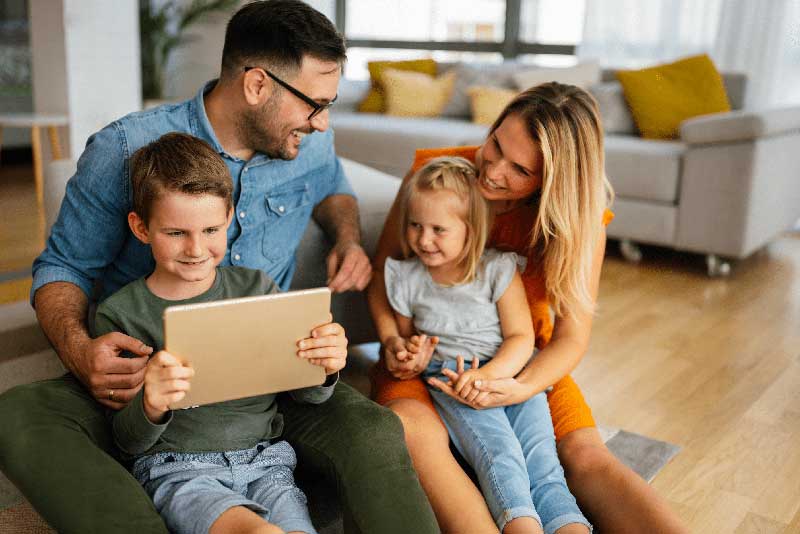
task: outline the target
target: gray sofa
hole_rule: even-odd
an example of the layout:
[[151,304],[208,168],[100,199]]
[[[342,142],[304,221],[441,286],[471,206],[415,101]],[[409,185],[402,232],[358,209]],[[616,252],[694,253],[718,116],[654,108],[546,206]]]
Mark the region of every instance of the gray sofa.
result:
[[[800,107],[766,110],[742,110],[746,89],[746,76],[732,73],[722,75],[734,111],[688,119],[681,126],[680,139],[668,141],[645,140],[639,137],[620,85],[614,78],[613,71],[604,71],[601,82],[589,88],[598,100],[606,132],[606,171],[617,194],[613,209],[617,216],[608,229],[609,237],[619,239],[623,253],[632,261],[642,258],[636,243],[653,244],[706,255],[709,275],[726,274],[729,268],[726,260],[745,258],[800,219]],[[367,81],[344,80],[340,85],[340,99],[330,117],[335,131],[337,152],[343,156],[400,177],[407,171],[416,148],[481,143],[488,129],[484,126],[472,124],[467,115],[430,118],[408,118],[356,112],[356,106],[369,86]],[[506,68],[510,72],[522,67],[510,62],[501,67],[493,66],[493,78],[507,81],[499,69]]]

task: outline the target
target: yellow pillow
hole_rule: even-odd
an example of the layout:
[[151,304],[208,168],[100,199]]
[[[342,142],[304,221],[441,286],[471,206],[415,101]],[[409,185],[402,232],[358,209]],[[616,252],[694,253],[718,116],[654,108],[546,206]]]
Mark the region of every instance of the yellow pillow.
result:
[[710,58],[704,54],[683,59],[672,63],[639,70],[619,71],[615,73],[623,88],[625,98],[638,128],[644,138],[659,139],[678,138],[680,122],[691,117],[730,110],[730,106],[722,79]]
[[386,107],[386,114],[400,116],[432,117],[439,116],[452,95],[455,79],[455,72],[450,71],[436,78],[424,73],[391,69],[384,69],[382,76],[382,82]]
[[368,63],[368,69],[370,73],[371,83],[371,87],[368,93],[364,99],[359,105],[358,111],[365,112],[381,113],[385,111],[385,105],[383,95],[383,89],[381,81],[383,71],[388,68],[399,70],[412,71],[424,73],[432,76],[436,76],[436,62],[432,59],[422,59],[418,60],[396,61],[374,61]]
[[516,91],[502,88],[483,86],[475,86],[468,88],[467,93],[470,99],[470,105],[472,116],[472,122],[478,124],[491,125],[504,109],[513,99],[519,93]]

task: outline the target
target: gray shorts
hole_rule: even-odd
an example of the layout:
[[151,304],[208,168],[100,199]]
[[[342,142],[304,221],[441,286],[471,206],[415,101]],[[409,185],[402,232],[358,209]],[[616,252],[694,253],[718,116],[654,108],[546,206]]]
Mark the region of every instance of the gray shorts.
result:
[[293,470],[296,465],[296,454],[287,442],[281,441],[272,445],[265,441],[252,449],[224,452],[192,453],[165,452],[142,457],[136,460],[132,469],[133,475],[145,488],[171,532],[206,534],[216,519],[231,507],[244,506],[285,531],[299,531],[311,534],[317,534],[309,517],[306,497],[294,483]]

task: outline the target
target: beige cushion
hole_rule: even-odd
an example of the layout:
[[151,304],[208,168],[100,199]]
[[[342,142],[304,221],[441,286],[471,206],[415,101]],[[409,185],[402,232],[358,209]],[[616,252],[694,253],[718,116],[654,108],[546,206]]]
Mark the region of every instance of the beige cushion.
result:
[[598,63],[592,61],[578,64],[572,67],[554,68],[537,68],[514,73],[512,77],[516,86],[520,90],[524,90],[545,83],[555,81],[564,84],[577,86],[581,88],[586,89],[600,81],[601,75],[601,70]]
[[455,73],[449,72],[435,78],[424,73],[391,69],[384,69],[382,79],[386,109],[386,114],[395,116],[418,117],[435,117],[440,115],[451,96],[455,79]]
[[518,93],[517,91],[493,87],[472,87],[467,91],[470,99],[472,118],[472,122],[476,124],[491,125],[500,114],[506,106]]

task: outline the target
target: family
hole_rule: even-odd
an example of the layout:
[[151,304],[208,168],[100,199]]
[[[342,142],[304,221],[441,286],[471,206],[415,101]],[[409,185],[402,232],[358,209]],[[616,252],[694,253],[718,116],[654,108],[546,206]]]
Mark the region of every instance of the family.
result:
[[[601,269],[612,193],[604,172],[602,128],[595,101],[582,89],[552,82],[523,91],[500,113],[482,146],[418,150],[385,223],[376,256],[371,262],[361,246],[357,203],[337,156],[328,122],[346,55],[344,40],[326,17],[300,0],[265,0],[244,5],[228,22],[218,80],[209,81],[192,100],[124,116],[89,138],[45,249],[34,264],[32,299],[41,326],[69,372],[60,378],[17,387],[0,396],[0,468],[58,532],[203,532],[315,533],[305,495],[294,483],[295,466],[338,489],[347,533],[590,533],[683,533],[685,528],[659,495],[606,449],[580,390],[569,376],[587,350]],[[297,356],[325,369],[327,379],[321,386],[174,411],[168,409],[189,391],[194,371],[163,350],[162,312],[167,306],[286,291],[295,272],[295,251],[312,216],[334,243],[327,259],[328,285],[335,292],[366,290],[383,352],[371,375],[375,403],[338,379],[347,357],[346,332],[334,321],[319,326],[298,342]],[[477,485],[457,457],[474,469]]]

